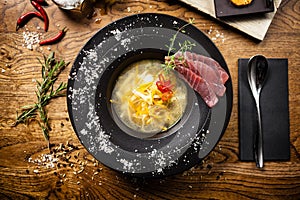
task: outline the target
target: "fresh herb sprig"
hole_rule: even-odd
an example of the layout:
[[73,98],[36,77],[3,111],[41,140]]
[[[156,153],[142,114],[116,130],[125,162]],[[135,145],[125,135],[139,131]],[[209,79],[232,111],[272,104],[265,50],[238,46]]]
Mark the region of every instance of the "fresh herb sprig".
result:
[[171,53],[175,51],[178,52],[185,52],[192,49],[192,47],[196,46],[195,44],[187,40],[186,40],[182,43],[177,43],[179,44],[179,48],[178,50],[174,47],[177,36],[180,32],[185,33],[185,31],[184,29],[189,25],[194,23],[194,19],[189,19],[189,22],[178,29],[177,31],[170,40],[170,45],[167,45],[168,51],[167,58],[168,58],[163,66],[163,68],[167,71],[176,67],[175,62],[175,54],[170,55],[172,54]]
[[39,115],[38,123],[42,130],[43,135],[48,143],[48,147],[50,148],[49,135],[51,128],[49,124],[49,120],[45,106],[49,104],[50,100],[59,97],[66,95],[62,92],[68,87],[66,83],[61,82],[55,90],[54,85],[59,75],[63,70],[69,63],[67,63],[63,60],[59,61],[55,59],[55,55],[54,52],[51,52],[48,57],[43,56],[44,60],[42,62],[39,58],[39,62],[41,63],[42,67],[41,74],[42,72],[42,81],[36,81],[37,85],[36,95],[37,97],[37,101],[35,104],[22,107],[22,113],[17,116],[14,126],[15,126],[21,123],[25,123],[25,124],[29,123],[30,119],[36,119],[37,115]]

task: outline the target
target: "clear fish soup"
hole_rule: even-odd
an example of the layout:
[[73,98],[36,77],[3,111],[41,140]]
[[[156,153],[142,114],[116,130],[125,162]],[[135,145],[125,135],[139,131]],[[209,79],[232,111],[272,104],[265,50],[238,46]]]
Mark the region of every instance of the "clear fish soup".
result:
[[[166,131],[177,123],[181,118],[185,110],[187,103],[187,88],[185,83],[172,71],[166,72],[162,67],[162,62],[159,60],[141,60],[130,65],[118,78],[112,92],[111,100],[111,104],[114,115],[114,118],[118,118],[126,128],[124,129],[127,134],[140,138],[148,138],[160,133]],[[122,129],[122,126],[118,126]]]

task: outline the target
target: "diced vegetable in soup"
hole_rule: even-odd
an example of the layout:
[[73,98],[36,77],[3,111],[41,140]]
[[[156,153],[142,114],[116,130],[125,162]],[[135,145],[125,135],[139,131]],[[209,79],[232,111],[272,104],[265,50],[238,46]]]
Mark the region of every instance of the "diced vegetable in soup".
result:
[[144,60],[131,64],[125,72],[120,75],[113,90],[111,99],[112,107],[119,118],[126,126],[142,134],[158,133],[167,130],[179,121],[183,114],[187,103],[187,89],[185,83],[179,78],[176,75],[173,71],[165,72],[161,66],[161,61],[157,60]]

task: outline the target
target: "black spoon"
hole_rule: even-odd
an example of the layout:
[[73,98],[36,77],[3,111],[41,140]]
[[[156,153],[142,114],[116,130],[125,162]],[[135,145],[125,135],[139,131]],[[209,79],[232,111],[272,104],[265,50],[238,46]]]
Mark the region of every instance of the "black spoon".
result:
[[256,103],[258,122],[258,130],[259,131],[254,134],[254,155],[256,163],[256,167],[263,168],[264,163],[263,152],[263,139],[262,124],[260,106],[260,95],[264,82],[265,82],[268,69],[268,62],[266,58],[264,56],[260,55],[256,55],[256,56],[251,57],[248,63],[248,79],[251,90]]

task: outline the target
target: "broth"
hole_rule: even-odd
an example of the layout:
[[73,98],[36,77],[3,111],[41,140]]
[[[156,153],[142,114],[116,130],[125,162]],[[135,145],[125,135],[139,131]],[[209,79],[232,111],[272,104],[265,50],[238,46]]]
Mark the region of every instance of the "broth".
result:
[[111,102],[112,108],[116,115],[124,125],[139,133],[139,137],[142,138],[150,137],[156,134],[169,129],[179,121],[185,110],[187,102],[187,88],[185,84],[173,71],[165,72],[162,67],[162,64],[160,60],[143,60],[131,64],[119,77],[112,92]]

